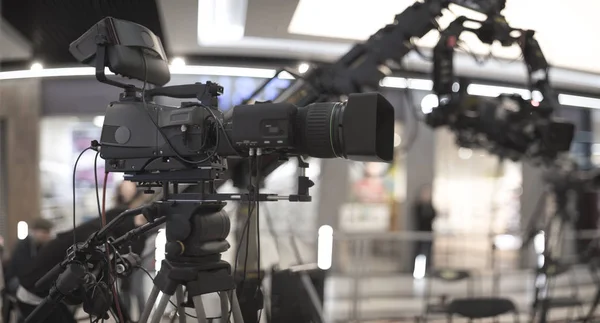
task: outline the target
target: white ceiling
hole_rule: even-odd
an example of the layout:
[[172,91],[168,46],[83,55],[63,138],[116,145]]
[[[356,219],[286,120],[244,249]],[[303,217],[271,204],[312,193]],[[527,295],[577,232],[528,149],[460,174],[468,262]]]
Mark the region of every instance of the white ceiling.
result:
[[[367,3],[356,0],[179,0],[175,3],[171,0],[159,0],[168,44],[174,54],[224,54],[242,56],[265,56],[324,60],[331,61],[343,54],[356,42],[367,38],[378,29],[393,21],[394,16],[412,4],[415,0],[372,0]],[[508,0],[504,13],[509,23],[515,27],[537,30],[537,38],[548,59],[555,66],[600,74],[600,38],[595,36],[595,31],[600,30],[600,20],[596,17],[600,9],[600,0]],[[477,17],[477,14],[461,8],[453,7],[439,21],[443,27],[453,20],[455,14]],[[464,39],[472,51],[487,54],[490,50],[481,44],[473,35],[464,35]],[[502,58],[513,59],[519,56],[518,48],[501,48],[493,47],[494,55]],[[437,42],[436,32],[432,32],[417,42],[420,46],[431,47]],[[244,36],[240,38],[239,28],[227,28],[226,25],[244,26]],[[198,13],[203,22],[199,32]],[[245,7],[246,16],[240,14]]]
[[[506,8],[503,13],[511,26],[518,28],[536,30],[536,37],[549,61],[556,66],[587,71],[600,72],[600,39],[595,35],[595,31],[600,30],[600,20],[596,18],[600,9],[600,1],[582,0],[508,0]],[[413,0],[371,0],[367,6],[357,1],[337,0],[301,0],[290,24],[289,31],[298,34],[343,38],[363,41],[385,24],[393,22],[394,14],[402,11],[415,1]],[[485,18],[469,10],[451,5],[451,11],[447,11],[438,21],[445,28],[458,14],[480,19]],[[481,44],[473,34],[467,34],[462,37],[473,51],[481,54],[490,52],[488,46]],[[509,59],[517,58],[520,53],[518,48],[507,49],[494,45],[493,52],[496,56]],[[437,43],[438,32],[432,32],[416,43],[422,46],[432,47]],[[332,12],[336,12],[334,24],[331,18]]]

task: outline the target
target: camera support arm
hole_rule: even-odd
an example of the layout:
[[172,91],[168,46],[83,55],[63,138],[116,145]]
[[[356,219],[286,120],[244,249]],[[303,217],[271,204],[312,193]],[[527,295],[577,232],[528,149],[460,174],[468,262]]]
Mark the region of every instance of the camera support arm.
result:
[[[438,42],[434,49],[433,89],[440,99],[453,95],[452,86],[455,81],[452,61],[454,52],[461,34],[466,31],[473,32],[483,43],[490,44],[498,40],[503,46],[518,44],[522,51],[523,59],[528,71],[529,90],[538,91],[550,102],[549,106],[553,108],[559,105],[555,91],[551,88],[548,75],[549,66],[537,41],[534,37],[535,32],[531,30],[512,29],[501,15],[490,16],[486,21],[477,21],[462,16],[453,21],[442,33]],[[477,29],[465,28],[464,23],[469,21],[480,23],[481,27]],[[515,38],[509,34],[514,31],[520,32],[520,36]]]

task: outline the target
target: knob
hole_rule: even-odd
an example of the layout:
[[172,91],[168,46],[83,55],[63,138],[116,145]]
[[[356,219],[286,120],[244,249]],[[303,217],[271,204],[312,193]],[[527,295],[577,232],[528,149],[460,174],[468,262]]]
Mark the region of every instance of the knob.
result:
[[173,256],[177,256],[181,255],[184,251],[183,243],[179,241],[176,241],[172,242],[167,242],[166,246],[165,247],[165,254],[167,254]]

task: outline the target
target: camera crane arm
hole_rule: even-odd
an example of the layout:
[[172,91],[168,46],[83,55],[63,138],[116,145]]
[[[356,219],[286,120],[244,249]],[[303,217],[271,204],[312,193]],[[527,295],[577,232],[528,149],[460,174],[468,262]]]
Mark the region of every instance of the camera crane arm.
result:
[[[441,33],[440,38],[434,49],[433,89],[440,99],[452,97],[455,93],[452,89],[455,79],[453,68],[453,53],[458,44],[460,35],[464,32],[473,32],[483,43],[491,45],[497,40],[504,46],[510,46],[517,43],[522,51],[523,61],[528,71],[528,86],[530,91],[539,91],[548,103],[545,107],[552,109],[560,106],[556,93],[550,85],[549,76],[549,65],[537,41],[534,37],[535,31],[516,29],[509,26],[504,17],[498,14],[489,16],[486,21],[478,21],[461,16],[456,19]],[[482,27],[475,29],[465,27],[465,22],[473,22],[480,23]],[[519,32],[519,37],[512,37],[511,32]]]
[[[326,66],[320,66],[308,71],[302,78],[298,78],[273,101],[290,103],[300,106],[304,106],[312,103],[325,101],[352,93],[369,91],[377,89],[381,80],[395,69],[399,68],[402,60],[414,47],[410,42],[411,38],[420,38],[438,27],[435,19],[442,15],[443,11],[451,2],[481,12],[491,10],[504,1],[500,0],[479,1],[475,2],[467,0],[427,0],[423,2],[416,2],[401,13],[395,16],[394,23],[387,25],[379,30],[363,43],[357,44],[347,53],[334,63]],[[234,178],[234,185],[241,188],[247,187],[248,162],[234,159],[229,159],[229,167],[232,173],[228,175]],[[282,163],[276,155],[262,156],[260,171],[263,177],[268,175]],[[262,89],[260,88],[245,101],[254,101]],[[271,81],[266,80],[265,85]]]

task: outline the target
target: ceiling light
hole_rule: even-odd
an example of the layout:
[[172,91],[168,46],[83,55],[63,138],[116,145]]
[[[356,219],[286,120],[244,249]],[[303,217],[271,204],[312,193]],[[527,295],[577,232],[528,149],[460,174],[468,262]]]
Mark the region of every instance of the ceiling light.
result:
[[[172,75],[206,75],[221,76],[244,77],[269,78],[273,77],[276,71],[273,69],[236,67],[221,66],[191,66],[170,66],[170,71]],[[91,67],[72,67],[70,68],[61,68],[34,70],[23,70],[0,72],[0,80],[49,77],[62,77],[85,76],[95,76],[95,68]],[[106,68],[105,75],[115,75]]]
[[460,90],[460,84],[458,82],[454,82],[452,85],[452,91],[456,93],[457,92]]
[[318,229],[317,254],[317,264],[320,269],[325,270],[330,269],[332,264],[333,240],[333,228],[328,225],[323,225]]
[[251,68],[243,67],[212,66],[189,66],[181,67],[171,66],[170,69],[171,74],[190,75],[200,75],[223,76],[251,77],[260,78],[271,78],[275,75],[276,71],[273,69]]
[[285,71],[280,72],[277,76],[278,79],[281,79],[292,80],[296,78],[288,72],[284,70]]
[[563,94],[559,94],[558,99],[560,104],[564,105],[589,108],[600,109],[600,99],[588,97],[571,95]]
[[471,158],[473,153],[471,149],[467,148],[461,147],[458,150],[458,154],[459,158],[466,160]]
[[306,73],[310,67],[309,64],[305,63],[300,63],[297,68],[299,73],[302,74]]
[[418,90],[431,91],[433,88],[433,82],[432,80],[420,79],[408,79],[408,87],[411,89]]
[[432,112],[434,108],[438,107],[438,99],[437,95],[433,94],[427,94],[421,101],[421,109],[423,113],[427,114]]
[[247,12],[247,0],[198,0],[198,9],[197,38],[198,44],[203,45],[214,43],[231,42],[239,41],[244,38]]
[[93,124],[97,127],[102,128],[103,126],[105,117],[103,116],[95,116],[93,120]]
[[519,94],[522,98],[527,100],[531,98],[531,94],[530,91],[522,88],[504,87],[479,84],[470,84],[467,88],[467,93],[470,95],[482,96],[491,97],[497,97],[502,94]]
[[38,71],[43,69],[43,65],[42,64],[38,62],[34,62],[31,66],[30,69],[34,71]]
[[386,77],[381,80],[379,84],[383,87],[402,88],[406,88],[408,87],[408,83],[406,78],[394,77]]
[[171,62],[171,66],[176,67],[182,67],[186,65],[186,64],[185,60],[181,57],[175,57]]
[[26,239],[29,233],[29,230],[27,222],[23,221],[19,221],[17,225],[17,237],[19,240],[23,240]]

